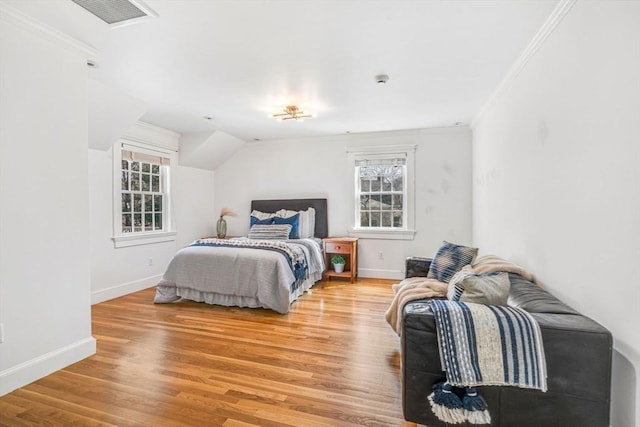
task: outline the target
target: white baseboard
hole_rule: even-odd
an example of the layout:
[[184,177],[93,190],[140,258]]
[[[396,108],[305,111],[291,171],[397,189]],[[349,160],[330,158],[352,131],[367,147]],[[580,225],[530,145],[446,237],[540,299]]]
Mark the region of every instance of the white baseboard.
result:
[[89,337],[69,345],[37,357],[5,370],[0,371],[0,396],[6,394],[59,370],[79,361],[96,353],[96,341],[93,337]]
[[378,269],[358,268],[358,277],[367,278],[374,278],[385,279],[400,280],[404,279],[404,272],[397,270]]
[[159,274],[134,281],[125,283],[96,291],[91,293],[91,301],[92,305],[112,299],[155,286],[161,278],[162,274]]

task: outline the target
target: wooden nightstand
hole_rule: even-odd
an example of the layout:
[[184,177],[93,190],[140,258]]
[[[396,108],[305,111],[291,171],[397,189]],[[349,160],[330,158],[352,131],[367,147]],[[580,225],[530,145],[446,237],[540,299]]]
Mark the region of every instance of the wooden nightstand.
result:
[[[358,238],[344,237],[329,237],[323,239],[323,243],[325,254],[325,261],[327,269],[325,273],[325,278],[331,279],[331,277],[336,277],[349,278],[351,283],[354,283],[357,277],[357,268],[358,264],[357,255]],[[342,255],[346,261],[344,272],[338,273],[334,271],[331,262],[331,257],[337,254]]]

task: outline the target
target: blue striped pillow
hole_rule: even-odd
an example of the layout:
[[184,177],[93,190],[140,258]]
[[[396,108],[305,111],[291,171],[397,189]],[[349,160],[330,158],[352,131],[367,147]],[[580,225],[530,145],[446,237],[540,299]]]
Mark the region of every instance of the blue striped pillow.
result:
[[427,278],[434,278],[439,281],[445,283],[449,283],[452,277],[465,266],[471,264],[477,255],[478,249],[476,248],[458,245],[444,241],[438,250],[430,266],[427,276]]
[[300,214],[295,215],[287,218],[274,217],[274,224],[289,224],[292,226],[290,232],[289,239],[300,239],[299,232],[299,224]]
[[277,224],[257,224],[252,226],[249,232],[248,237],[249,239],[258,240],[287,240],[291,231],[292,226],[289,224],[275,225]]

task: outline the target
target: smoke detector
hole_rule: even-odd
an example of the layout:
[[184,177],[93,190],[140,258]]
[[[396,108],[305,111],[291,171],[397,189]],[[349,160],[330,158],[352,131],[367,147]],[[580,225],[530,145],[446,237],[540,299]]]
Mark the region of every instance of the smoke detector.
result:
[[378,84],[385,84],[388,82],[389,78],[390,77],[386,74],[379,74],[374,77],[375,82]]

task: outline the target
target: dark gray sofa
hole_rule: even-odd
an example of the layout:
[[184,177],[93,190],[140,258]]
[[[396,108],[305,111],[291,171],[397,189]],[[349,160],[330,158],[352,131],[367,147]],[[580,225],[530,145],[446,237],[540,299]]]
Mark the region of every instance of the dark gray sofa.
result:
[[[510,387],[486,386],[477,389],[487,402],[492,419],[492,426],[519,427],[609,427],[612,350],[612,337],[609,331],[594,321],[578,313],[538,286],[515,274],[509,274],[511,287],[508,304],[528,311],[538,322],[541,328],[547,365],[548,392]],[[441,369],[434,317],[425,299],[407,303],[403,311],[401,343],[402,389],[403,412],[405,420],[433,427],[447,425],[434,416],[427,400],[433,384],[445,378]],[[431,259],[411,257],[406,260],[406,277],[426,276]]]

